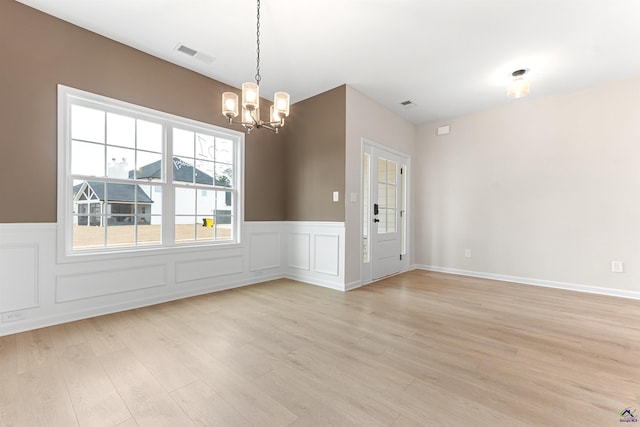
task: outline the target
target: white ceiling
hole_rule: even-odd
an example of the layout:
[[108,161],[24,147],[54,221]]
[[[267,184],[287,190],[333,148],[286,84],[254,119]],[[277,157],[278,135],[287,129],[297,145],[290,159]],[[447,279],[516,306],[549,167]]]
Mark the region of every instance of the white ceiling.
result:
[[[531,90],[530,98],[568,91],[608,81],[640,75],[640,0],[261,0],[261,95],[269,99],[276,90],[288,91],[296,102],[346,83],[406,119],[419,124],[521,101],[506,98],[505,92],[512,70],[530,68]],[[236,87],[255,78],[256,0],[18,0],[23,3],[100,34]],[[175,50],[181,43],[202,53],[199,60]],[[399,104],[407,99],[417,105],[407,110]]]

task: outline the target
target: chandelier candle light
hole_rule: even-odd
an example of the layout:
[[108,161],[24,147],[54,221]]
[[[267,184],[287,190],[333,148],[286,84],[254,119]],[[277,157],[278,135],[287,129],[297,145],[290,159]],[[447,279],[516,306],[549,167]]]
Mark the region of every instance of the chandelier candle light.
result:
[[289,116],[290,101],[290,97],[288,93],[284,92],[276,92],[274,95],[274,103],[270,108],[269,121],[263,121],[260,119],[259,94],[259,85],[261,80],[260,69],[260,0],[257,0],[257,45],[256,54],[257,52],[255,83],[251,82],[246,82],[242,84],[242,112],[241,121],[236,121],[232,120],[239,115],[238,94],[231,92],[224,92],[222,95],[222,114],[228,118],[230,124],[240,124],[246,128],[248,134],[254,129],[264,128],[271,130],[277,133],[279,129],[284,126],[284,119]]

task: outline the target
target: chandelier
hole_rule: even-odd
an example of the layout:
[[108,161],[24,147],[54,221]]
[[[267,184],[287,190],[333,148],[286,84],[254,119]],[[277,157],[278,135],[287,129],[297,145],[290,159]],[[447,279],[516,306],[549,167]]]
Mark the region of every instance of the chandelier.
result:
[[222,95],[222,114],[228,118],[229,124],[239,124],[246,128],[248,134],[254,129],[264,128],[273,131],[277,133],[280,128],[284,126],[284,119],[289,115],[290,97],[288,93],[284,92],[276,92],[274,95],[274,100],[273,104],[270,108],[269,120],[265,121],[261,120],[259,103],[260,99],[259,92],[259,85],[261,80],[260,69],[260,0],[257,0],[257,45],[256,54],[257,52],[255,83],[251,82],[246,82],[242,84],[242,112],[241,121],[234,121],[234,118],[238,116],[239,112],[238,95],[232,92],[224,92]]

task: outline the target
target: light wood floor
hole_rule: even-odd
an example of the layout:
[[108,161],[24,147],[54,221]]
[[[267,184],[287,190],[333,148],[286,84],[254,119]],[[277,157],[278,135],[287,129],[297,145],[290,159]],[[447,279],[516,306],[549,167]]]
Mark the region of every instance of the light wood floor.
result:
[[177,426],[200,425],[235,426],[432,426],[572,425],[621,426],[619,412],[629,407],[640,410],[640,301],[622,299],[418,271],[411,272],[347,293],[282,280],[0,338],[0,426]]

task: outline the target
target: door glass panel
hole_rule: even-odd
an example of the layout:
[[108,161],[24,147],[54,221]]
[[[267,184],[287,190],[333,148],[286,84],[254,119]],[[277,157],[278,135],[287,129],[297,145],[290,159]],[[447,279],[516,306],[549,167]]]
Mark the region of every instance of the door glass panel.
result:
[[387,173],[388,179],[388,183],[393,185],[397,184],[396,179],[396,170],[397,166],[396,162],[392,161],[388,161],[387,163],[388,175]]
[[393,185],[389,185],[387,188],[387,207],[391,209],[395,209],[397,207],[396,204],[396,196],[397,187]]
[[378,234],[383,234],[387,232],[387,210],[385,209],[380,209],[379,212],[378,219],[379,217],[378,230]]
[[378,217],[379,220],[377,230],[378,234],[397,232],[397,212],[396,214],[397,204],[397,163],[393,161],[380,158],[378,158],[378,171],[377,200],[380,210]]
[[378,160],[378,181],[381,182],[386,182],[387,180],[387,163],[386,159],[380,158]]
[[389,233],[393,232],[396,232],[396,210],[392,209],[388,209],[390,210],[387,210],[387,232]]
[[386,184],[382,183],[378,183],[378,204],[380,208],[386,208],[387,206],[387,188]]

